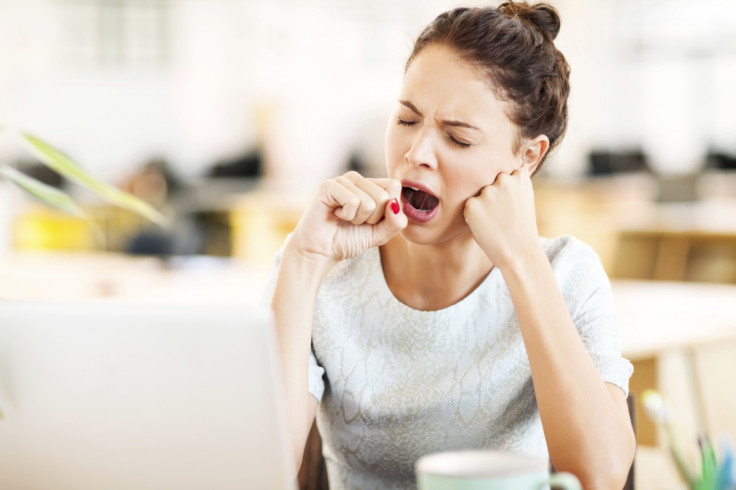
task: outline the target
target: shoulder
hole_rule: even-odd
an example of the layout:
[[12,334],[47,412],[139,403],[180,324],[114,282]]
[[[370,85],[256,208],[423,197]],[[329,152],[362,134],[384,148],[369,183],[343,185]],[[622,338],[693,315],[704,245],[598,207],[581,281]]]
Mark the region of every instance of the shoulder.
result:
[[380,294],[382,273],[380,269],[380,258],[376,250],[374,258],[372,250],[368,250],[362,254],[352,258],[343,260],[333,266],[323,280],[316,298],[315,307],[315,322],[313,334],[313,339],[320,336],[316,332],[329,330],[333,334],[338,331],[345,332],[352,332],[357,320],[365,317],[367,308],[374,304]]
[[564,263],[571,260],[591,260],[600,262],[597,254],[591,246],[577,238],[570,235],[565,235],[552,238],[541,237],[540,241],[551,263],[560,262]]
[[586,243],[570,235],[565,235],[554,238],[541,238],[540,241],[551,264],[554,270],[562,272],[570,269],[589,268],[602,268],[602,264],[598,255],[592,247]]
[[564,293],[571,290],[579,292],[594,290],[604,287],[610,287],[609,280],[598,255],[592,247],[584,242],[570,235],[565,235],[554,238],[542,238],[541,242],[560,286]]

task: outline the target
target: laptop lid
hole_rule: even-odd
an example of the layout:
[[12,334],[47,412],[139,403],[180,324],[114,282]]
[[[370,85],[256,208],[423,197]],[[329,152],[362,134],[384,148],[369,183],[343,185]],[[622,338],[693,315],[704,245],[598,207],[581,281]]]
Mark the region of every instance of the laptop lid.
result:
[[0,467],[0,489],[96,489],[294,489],[296,476],[289,441],[270,314],[265,310],[236,307],[156,306],[92,303],[44,304],[20,302],[0,302]]

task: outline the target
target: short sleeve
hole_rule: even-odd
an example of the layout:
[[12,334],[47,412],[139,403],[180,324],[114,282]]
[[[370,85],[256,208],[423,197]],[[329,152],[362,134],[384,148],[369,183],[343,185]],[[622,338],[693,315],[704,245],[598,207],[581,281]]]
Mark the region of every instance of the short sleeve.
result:
[[633,364],[622,356],[618,325],[618,320],[610,282],[598,256],[592,248],[580,241],[571,237],[562,237],[553,241],[553,246],[548,249],[548,254],[564,298],[580,336],[600,374],[604,381],[616,385],[628,396],[629,380],[633,372]]
[[320,366],[315,356],[313,351],[310,353],[308,378],[308,385],[309,391],[316,399],[321,403],[325,388],[324,375],[326,370],[321,366]]

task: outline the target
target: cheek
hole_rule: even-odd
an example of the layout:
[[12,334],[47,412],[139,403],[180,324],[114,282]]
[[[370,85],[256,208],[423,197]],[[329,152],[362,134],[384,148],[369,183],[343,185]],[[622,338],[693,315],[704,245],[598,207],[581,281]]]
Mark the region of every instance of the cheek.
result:
[[510,174],[520,166],[520,162],[517,163],[516,158],[510,153],[504,154],[495,158],[482,158],[478,161],[476,161],[470,178],[474,179],[478,186],[478,190],[487,185],[493,184],[500,173]]
[[399,149],[399,142],[394,125],[389,122],[386,132],[384,144],[385,158],[385,162],[386,166],[389,170],[396,165],[396,161],[398,157]]
[[488,184],[487,177],[477,172],[466,168],[464,171],[460,170],[444,177],[445,183],[448,187],[445,203],[455,210],[460,211],[464,208],[465,202],[470,198],[478,195],[481,189]]
[[488,159],[483,158],[476,159],[461,172],[459,172],[457,176],[459,187],[462,188],[466,198],[477,196],[482,188],[493,183],[496,177],[501,170],[498,165],[491,162]]

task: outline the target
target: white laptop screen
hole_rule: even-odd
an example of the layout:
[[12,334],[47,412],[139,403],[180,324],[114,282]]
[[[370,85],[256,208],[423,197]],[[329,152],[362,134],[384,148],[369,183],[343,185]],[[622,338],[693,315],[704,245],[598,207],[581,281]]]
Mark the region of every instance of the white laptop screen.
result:
[[94,303],[46,304],[0,301],[0,438],[0,489],[213,489],[293,489],[296,483],[291,449],[287,447],[286,424],[270,316],[266,310],[228,307],[150,306]]

